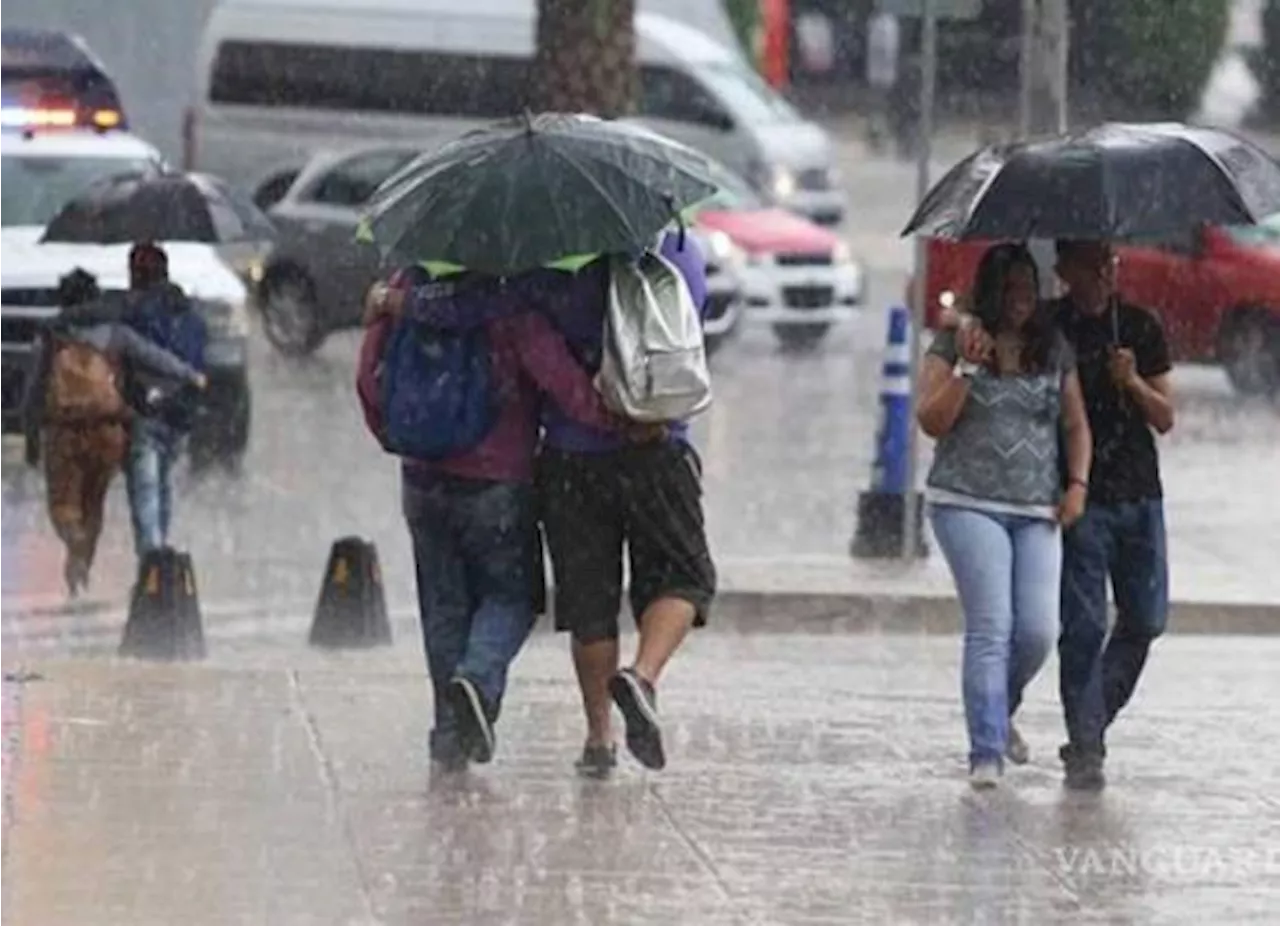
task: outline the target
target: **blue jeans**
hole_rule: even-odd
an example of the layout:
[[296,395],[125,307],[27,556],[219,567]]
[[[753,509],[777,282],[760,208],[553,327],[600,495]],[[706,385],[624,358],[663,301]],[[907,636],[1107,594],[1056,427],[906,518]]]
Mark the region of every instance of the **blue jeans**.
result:
[[987,512],[946,505],[931,505],[929,513],[935,535],[953,573],[965,620],[962,683],[970,746],[970,762],[1002,762],[1008,738],[1009,720],[1020,704],[1024,688],[1041,668],[1057,637],[1062,553],[1059,525],[1046,519]]
[[[1078,749],[1102,751],[1106,729],[1131,698],[1148,655],[1150,644],[1165,630],[1169,600],[1166,537],[1161,499],[1111,505],[1089,504],[1083,517],[1065,534],[1062,594],[1062,633],[1059,643],[1061,696],[1069,739]],[[1110,577],[1118,615],[1109,639],[1107,586]]]
[[430,735],[431,756],[445,761],[458,755],[457,724],[445,692],[452,678],[463,675],[477,686],[492,719],[496,720],[506,685],[508,669],[530,633],[534,621],[530,537],[534,526],[532,488],[528,485],[439,476],[428,485],[403,482],[403,509],[412,536],[423,639],[434,693],[435,723]]
[[132,420],[126,472],[126,486],[136,550],[139,557],[148,551],[167,546],[172,511],[170,474],[178,454],[182,433],[155,419],[136,417]]

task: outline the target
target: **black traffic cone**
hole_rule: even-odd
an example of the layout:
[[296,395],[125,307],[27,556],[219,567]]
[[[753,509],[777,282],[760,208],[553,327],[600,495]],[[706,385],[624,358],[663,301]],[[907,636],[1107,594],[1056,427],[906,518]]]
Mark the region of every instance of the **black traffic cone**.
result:
[[205,646],[194,569],[190,555],[166,548],[146,552],[140,562],[137,580],[133,589],[128,617],[119,649],[120,656],[159,660],[199,660],[205,657]]
[[374,544],[357,537],[345,537],[332,544],[309,637],[310,645],[328,648],[354,648],[390,644],[392,639],[377,551]]

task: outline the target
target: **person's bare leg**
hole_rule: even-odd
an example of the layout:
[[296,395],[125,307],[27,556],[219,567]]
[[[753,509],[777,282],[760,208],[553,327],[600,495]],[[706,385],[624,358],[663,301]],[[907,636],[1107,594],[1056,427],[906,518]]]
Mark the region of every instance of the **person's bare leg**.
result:
[[619,647],[617,639],[606,639],[583,644],[574,639],[571,646],[574,665],[581,693],[588,729],[586,746],[609,746],[612,742],[611,720],[613,703],[609,690],[609,681],[618,670],[619,658]]
[[616,673],[610,681],[609,690],[614,702],[622,713],[626,724],[626,741],[629,752],[648,769],[661,770],[666,764],[661,727],[656,704],[655,681],[692,626],[696,613],[693,605],[681,599],[668,597],[657,599],[645,608],[640,620],[640,640],[635,661],[632,667]]
[[677,598],[661,598],[650,604],[641,617],[639,631],[639,643],[633,668],[637,675],[651,685],[655,685],[665,666],[691,629],[696,615],[694,606],[685,600]]

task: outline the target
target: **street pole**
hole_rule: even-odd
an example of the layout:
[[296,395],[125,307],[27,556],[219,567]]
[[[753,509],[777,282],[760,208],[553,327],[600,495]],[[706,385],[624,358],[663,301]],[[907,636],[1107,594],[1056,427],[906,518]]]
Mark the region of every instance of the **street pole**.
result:
[[1032,124],[1033,97],[1035,85],[1034,71],[1036,62],[1037,32],[1039,17],[1039,0],[1022,0],[1021,9],[1021,36],[1019,66],[1020,85],[1018,119],[1018,139],[1025,139],[1031,134]]
[[1069,126],[1067,91],[1069,44],[1069,19],[1068,0],[1022,0],[1022,33],[1020,62],[1019,136],[1024,139],[1036,135],[1065,133]]
[[[918,429],[915,422],[918,374],[921,361],[921,334],[923,330],[928,286],[927,273],[928,256],[927,239],[918,235],[915,244],[915,265],[909,337],[909,392],[906,459],[906,482],[903,509],[903,560],[914,560],[919,550],[918,521],[919,496],[916,490],[918,442]],[[922,0],[921,76],[916,201],[921,204],[929,190],[934,126],[935,93],[937,62],[937,0]]]
[[1069,39],[1070,21],[1068,0],[1044,0],[1045,65],[1049,70],[1047,78],[1052,104],[1054,129],[1057,134],[1067,133],[1069,127],[1068,94]]

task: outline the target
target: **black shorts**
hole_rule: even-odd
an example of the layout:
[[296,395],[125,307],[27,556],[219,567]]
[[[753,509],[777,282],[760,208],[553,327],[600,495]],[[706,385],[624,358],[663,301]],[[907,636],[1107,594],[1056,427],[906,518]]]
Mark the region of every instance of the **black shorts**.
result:
[[539,502],[554,579],[556,630],[571,632],[580,643],[617,638],[622,589],[622,554],[625,541],[630,564],[630,604],[636,620],[653,601],[670,597],[688,601],[696,610],[694,626],[704,626],[715,591],[716,575],[707,542],[702,504],[701,464],[694,449],[675,442],[631,446],[607,453],[572,453],[546,448],[540,456],[538,470]]

